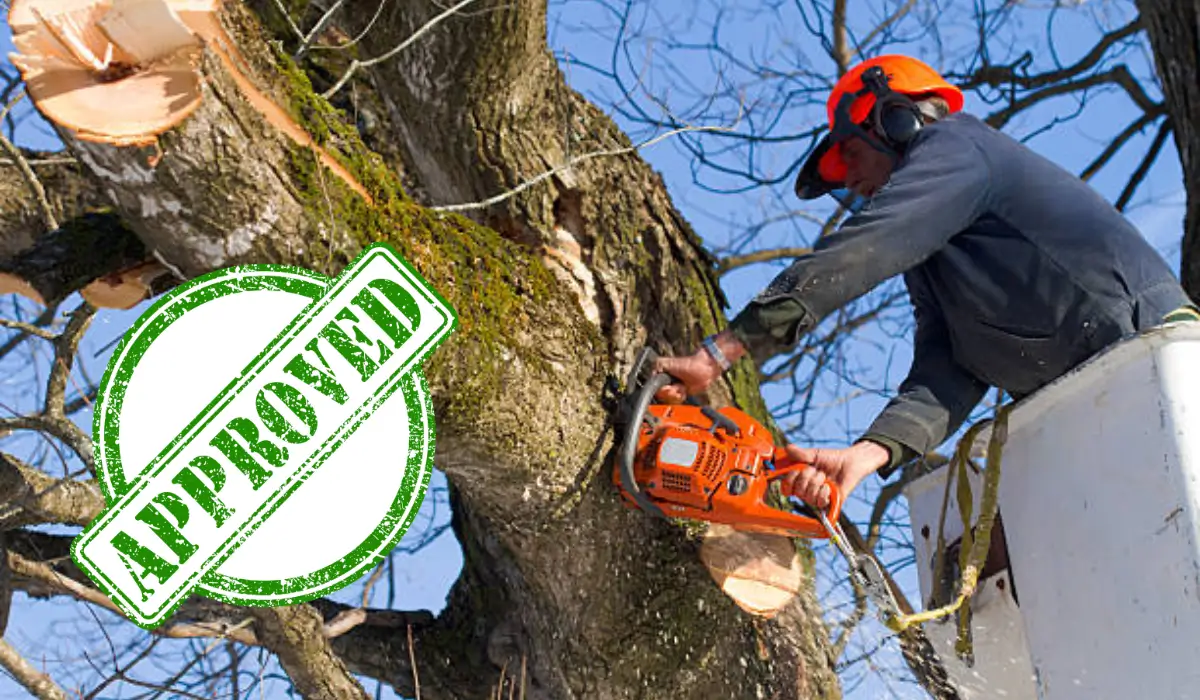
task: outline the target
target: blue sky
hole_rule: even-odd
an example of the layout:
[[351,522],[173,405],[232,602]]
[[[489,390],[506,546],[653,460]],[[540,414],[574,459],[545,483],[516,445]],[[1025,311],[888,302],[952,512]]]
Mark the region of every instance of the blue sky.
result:
[[[822,100],[823,94],[795,97],[780,92],[778,74],[757,79],[709,52],[687,47],[713,37],[713,27],[732,57],[773,68],[781,75],[802,67],[828,71],[819,48],[797,28],[802,19],[785,4],[768,13],[761,3],[728,2],[718,23],[713,3],[698,3],[692,8],[634,9],[634,35],[620,61],[622,79],[644,91],[637,104],[648,112],[665,107],[691,123],[729,124],[738,104],[718,100],[701,109],[695,95],[736,79],[745,81],[743,128],[759,127],[776,118],[783,132],[802,132],[821,121],[821,108],[803,107],[803,99]],[[832,383],[822,387],[818,408],[799,436],[816,444],[843,445],[868,423],[907,370],[911,352],[908,343],[884,332],[903,330],[902,313],[882,328],[865,329],[847,359],[864,383],[861,387]],[[641,154],[664,177],[675,203],[712,248],[728,246],[740,227],[796,208],[788,181],[738,194],[713,194],[694,182],[691,158],[678,141],[667,140]],[[654,133],[619,114],[630,106],[609,80],[584,64],[607,66],[613,53],[611,38],[617,25],[615,16],[593,0],[565,0],[551,4],[549,38],[573,86],[609,110],[636,141]],[[85,643],[79,631],[95,628],[83,605],[63,600],[36,602],[17,596],[6,637],[32,659],[45,660],[50,670],[82,665],[59,663],[105,646],[97,635]],[[1031,8],[1008,28],[1007,45],[994,49],[993,60],[1031,50],[1040,66],[1051,61],[1047,31],[1061,62],[1069,63],[1088,51],[1096,37],[1096,17],[1115,25],[1123,22],[1122,7],[1104,3],[1085,10],[1053,13]],[[397,554],[387,575],[395,584],[376,588],[373,604],[440,610],[461,564],[461,554],[448,532],[417,554]],[[1112,91],[1093,98],[1080,117],[1028,141],[1037,151],[1075,172],[1080,171],[1109,139],[1137,115],[1126,95]],[[1184,201],[1179,161],[1171,141],[1149,174],[1128,216],[1177,269]],[[30,410],[35,404],[28,390],[45,377],[46,353],[32,347],[7,359],[0,397],[9,411]],[[99,380],[114,341],[141,310],[100,313],[81,348],[83,363],[92,380]],[[1091,183],[1105,196],[1114,201],[1155,133],[1149,129],[1130,143]],[[782,267],[783,263],[748,268],[726,276],[722,283],[735,313]],[[912,689],[881,674],[850,674],[848,698],[919,697]],[[763,229],[757,248],[810,243],[814,228],[797,216]],[[1008,132],[1022,139],[1053,119],[1070,114],[1077,107],[1069,98],[1048,102],[1008,126]],[[955,55],[973,40],[964,11],[947,11],[937,24],[942,41],[941,58]],[[797,141],[765,147],[754,155],[766,172],[779,176],[795,164],[806,144]],[[58,143],[25,104],[16,111],[25,119],[16,136],[19,144],[54,149]],[[842,600],[840,566],[826,547],[819,547],[824,566],[817,583],[830,602]],[[431,495],[408,541],[445,522],[447,508]],[[939,54],[927,41],[901,44],[901,50],[938,64]],[[10,298],[0,300],[6,316],[28,318],[37,311]],[[3,448],[17,452],[39,450],[35,438],[5,439]],[[1133,51],[1123,57],[1138,76],[1149,73],[1148,57]],[[705,173],[702,182],[728,188],[742,186],[738,178]],[[866,625],[857,641],[867,647],[882,636],[877,627]],[[764,392],[772,403],[789,399],[788,388],[774,385]],[[24,691],[0,678],[0,697],[24,697]],[[986,115],[988,106],[972,94],[966,110]],[[909,567],[900,579],[912,591],[915,579]],[[352,601],[362,589],[355,585],[338,598]],[[850,512],[862,518],[865,506],[859,501]],[[77,418],[87,426],[91,413],[85,410]],[[6,34],[0,44],[7,55],[10,45]],[[704,142],[718,149],[723,142],[715,138]],[[893,653],[884,666],[898,665]],[[874,484],[860,490],[870,496]]]

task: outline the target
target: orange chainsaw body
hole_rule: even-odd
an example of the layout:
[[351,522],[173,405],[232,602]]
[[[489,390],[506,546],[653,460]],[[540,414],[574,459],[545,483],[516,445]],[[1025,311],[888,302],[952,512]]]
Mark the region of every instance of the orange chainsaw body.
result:
[[[627,428],[639,431],[633,463],[633,477],[643,499],[647,499],[665,515],[728,524],[740,530],[776,534],[792,537],[825,538],[829,535],[821,520],[773,507],[766,502],[770,483],[788,473],[804,469],[807,465],[791,462],[783,448],[776,448],[771,434],[758,422],[737,408],[727,407],[716,411],[738,428],[711,419],[712,411],[699,405],[648,405],[644,420]],[[641,508],[637,500],[624,486],[620,468],[613,471],[613,481],[629,507]],[[841,498],[833,484],[829,483],[832,498],[827,514],[831,522],[836,522],[841,508]]]

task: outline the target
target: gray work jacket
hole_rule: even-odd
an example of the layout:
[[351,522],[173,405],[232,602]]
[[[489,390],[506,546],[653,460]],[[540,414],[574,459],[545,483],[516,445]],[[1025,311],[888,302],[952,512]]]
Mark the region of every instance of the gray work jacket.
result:
[[[916,316],[914,361],[907,379],[866,433],[923,455],[958,430],[990,384],[1019,398],[1038,389],[1122,337],[1157,325],[1165,314],[1190,302],[1166,262],[1116,209],[1080,179],[974,117],[959,112],[921,130],[888,181],[860,211],[783,272],[730,325],[759,364],[788,349],[824,317],[895,275],[903,274]],[[885,479],[898,461],[893,448],[893,463],[880,472]]]

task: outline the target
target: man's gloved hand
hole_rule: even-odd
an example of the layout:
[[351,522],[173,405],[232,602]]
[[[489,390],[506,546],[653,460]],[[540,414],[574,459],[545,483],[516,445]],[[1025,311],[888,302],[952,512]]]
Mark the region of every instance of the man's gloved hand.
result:
[[827,479],[834,482],[845,500],[863,479],[889,462],[890,454],[886,447],[865,439],[845,449],[805,448],[789,444],[786,449],[792,459],[812,465],[804,470],[783,476],[780,480],[783,495],[797,497],[818,508],[826,508],[829,503],[829,490],[826,485]]
[[[664,403],[682,403],[688,396],[702,393],[714,381],[722,375],[724,371],[718,361],[703,346],[690,355],[675,357],[660,357],[655,364],[654,371],[667,373],[677,381],[660,390],[656,395],[657,400]],[[714,342],[728,361],[733,364],[747,352],[741,343],[730,331],[726,330],[714,336]]]

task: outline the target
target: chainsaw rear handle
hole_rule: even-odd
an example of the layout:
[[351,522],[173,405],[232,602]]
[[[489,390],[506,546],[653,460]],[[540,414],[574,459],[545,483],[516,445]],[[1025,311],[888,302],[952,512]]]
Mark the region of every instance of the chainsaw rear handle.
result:
[[[768,481],[774,481],[788,474],[802,471],[812,465],[796,460],[789,455],[785,447],[776,447],[773,459],[776,468],[768,476]],[[826,514],[830,522],[837,522],[843,503],[843,497],[837,485],[832,480],[827,480],[826,485],[830,488],[829,504]],[[813,509],[818,508],[813,504],[809,504]]]

